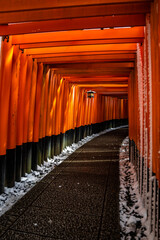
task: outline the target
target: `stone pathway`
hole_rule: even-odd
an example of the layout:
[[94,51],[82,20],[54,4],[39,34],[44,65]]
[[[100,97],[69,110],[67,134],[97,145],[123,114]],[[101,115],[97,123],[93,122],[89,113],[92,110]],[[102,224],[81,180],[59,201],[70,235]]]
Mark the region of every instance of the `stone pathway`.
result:
[[7,212],[0,218],[0,240],[56,240],[54,239],[63,240],[105,240],[116,240],[120,239],[119,210],[119,147],[123,140],[128,134],[128,129],[124,128],[109,132],[94,139],[80,148],[66,159],[63,163],[58,166],[44,178],[34,187]]

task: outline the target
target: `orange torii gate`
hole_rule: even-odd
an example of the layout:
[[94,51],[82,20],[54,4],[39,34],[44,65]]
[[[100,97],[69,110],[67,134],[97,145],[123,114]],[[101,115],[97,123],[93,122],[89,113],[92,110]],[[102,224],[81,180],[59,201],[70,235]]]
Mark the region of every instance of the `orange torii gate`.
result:
[[[42,164],[44,160],[60,153],[64,147],[102,129],[125,124],[129,118],[130,159],[136,167],[140,186],[139,190],[142,196],[144,204],[148,211],[148,218],[150,225],[150,231],[158,240],[158,221],[160,214],[156,202],[160,202],[159,198],[160,186],[160,160],[159,156],[160,146],[159,124],[160,118],[159,90],[160,36],[160,0],[96,0],[52,1],[48,0],[44,1],[33,0],[28,2],[15,0],[9,2],[2,0],[0,15],[0,154],[0,193],[4,191],[5,186],[12,187],[15,181],[19,181],[25,173],[37,168],[37,164]],[[88,98],[86,93],[89,89],[96,92],[94,98]]]

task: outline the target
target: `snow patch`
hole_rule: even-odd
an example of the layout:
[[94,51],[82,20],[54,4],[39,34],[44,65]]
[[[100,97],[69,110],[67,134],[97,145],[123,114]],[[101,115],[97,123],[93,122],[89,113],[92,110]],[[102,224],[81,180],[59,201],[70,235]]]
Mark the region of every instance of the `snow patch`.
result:
[[120,216],[121,236],[121,240],[125,239],[129,240],[133,239],[138,240],[142,239],[143,240],[149,240],[151,239],[147,231],[148,225],[147,218],[147,214],[146,210],[143,205],[141,197],[138,190],[139,189],[139,185],[138,183],[135,169],[133,165],[129,160],[129,139],[127,136],[122,143],[120,150],[120,190],[119,197],[120,203],[119,201]]

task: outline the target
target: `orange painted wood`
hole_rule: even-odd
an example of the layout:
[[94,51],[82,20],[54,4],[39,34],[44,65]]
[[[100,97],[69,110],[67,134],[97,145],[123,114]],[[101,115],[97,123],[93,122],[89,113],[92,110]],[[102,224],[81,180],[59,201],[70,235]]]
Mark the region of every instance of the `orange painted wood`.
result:
[[46,135],[46,129],[47,113],[48,98],[49,84],[49,79],[50,71],[48,68],[47,71],[45,78],[45,84],[44,99],[44,103],[42,111],[43,116],[42,114],[42,119],[43,117],[42,125],[42,137],[44,138]]
[[108,55],[102,54],[91,55],[77,56],[66,57],[66,56],[61,57],[57,57],[49,58],[51,57],[38,58],[37,61],[38,62],[51,65],[51,64],[55,64],[76,63],[82,63],[93,62],[91,63],[99,62],[103,63],[104,62],[133,62],[135,59],[135,54],[127,54],[123,53],[125,54],[118,54],[120,55],[112,54]]
[[40,120],[40,110],[41,106],[42,92],[43,73],[43,64],[38,64],[37,75],[36,93],[35,100],[35,110],[34,119],[33,136],[33,140],[34,142],[38,142],[39,140],[39,136]]
[[138,3],[132,3],[116,4],[94,5],[88,5],[84,7],[82,6],[71,7],[63,8],[43,9],[39,9],[35,10],[31,9],[27,11],[24,10],[20,11],[9,12],[9,11],[0,13],[0,24],[24,22],[40,21],[49,20],[59,19],[72,18],[88,17],[105,16],[119,15],[128,14],[136,14],[149,13],[150,11],[150,3],[148,2],[140,2]]
[[[78,81],[70,81],[71,84],[80,86],[82,85],[83,87],[83,83],[86,87],[87,85],[92,87],[93,84],[93,86],[97,86],[97,87],[102,85],[103,86],[108,86],[116,84],[116,86],[122,85],[125,84],[125,86],[128,86],[128,82],[126,81],[111,81],[113,80],[109,81],[90,81],[92,80],[88,81],[84,82],[86,81],[80,81],[76,80]],[[110,85],[107,85],[108,84]]]
[[152,156],[153,161],[152,162],[152,170],[156,175],[157,179],[159,179],[159,188],[160,186],[160,156],[159,152],[160,146],[160,139],[159,135],[160,127],[160,112],[159,108],[160,106],[159,101],[159,97],[160,77],[160,72],[159,68],[160,60],[160,51],[156,50],[159,49],[160,39],[160,33],[159,28],[160,24],[160,20],[159,16],[160,12],[160,1],[156,0],[151,6],[151,31],[152,39],[151,37],[152,55],[152,120],[153,124],[152,128],[153,132],[152,133],[153,137],[152,142],[153,149]]
[[31,88],[32,72],[33,62],[31,57],[27,56],[26,59],[26,63],[24,64],[28,65],[26,67],[26,72],[23,73],[26,74],[26,83],[25,87],[24,102],[24,118],[23,135],[23,143],[27,143],[28,139],[28,122],[30,107],[30,96]]
[[62,77],[60,75],[60,100],[59,104],[60,110],[59,108],[60,112],[60,121],[59,130],[61,134],[63,130],[62,124],[63,125],[64,124],[63,117],[65,118],[64,113],[63,100],[64,102],[64,90],[65,92],[64,85],[64,81]]
[[134,61],[135,57],[135,54],[127,54],[123,53],[125,54],[119,54],[107,55],[103,54],[99,55],[83,56],[78,56],[66,57],[62,56],[64,57],[45,58],[38,58],[37,61],[38,62],[46,64],[50,64],[67,63],[75,63],[80,62],[78,63],[87,62],[110,62],[126,61],[124,62],[130,61]]
[[42,86],[42,92],[41,99],[40,114],[40,118],[39,133],[39,137],[41,140],[44,136],[43,135],[43,128],[44,116],[44,112],[45,96],[46,80],[46,76],[48,69],[45,65],[44,67],[43,73]]
[[52,85],[51,72],[49,69],[48,84],[48,93],[46,97],[47,97],[47,103],[46,118],[46,127],[45,136],[51,136],[51,131],[50,127],[51,129],[50,122],[50,115],[51,99]]
[[79,94],[78,97],[78,101],[77,114],[77,122],[76,126],[79,127],[80,126],[80,122],[81,114],[80,116],[81,111],[82,103],[81,105],[82,101],[82,92],[81,94],[79,87],[78,90]]
[[[19,145],[19,146],[23,144],[24,134],[24,130],[25,124],[24,126],[25,120],[25,105],[26,89],[26,83],[27,77],[26,79],[27,63],[27,59],[25,53],[23,54],[21,54],[20,61],[20,65],[19,82],[19,88],[18,101],[18,105],[17,122],[17,145]],[[28,125],[28,122],[27,123]]]
[[92,45],[74,46],[58,47],[40,48],[26,49],[26,54],[28,55],[39,54],[64,53],[73,53],[77,52],[77,53],[82,51],[86,52],[101,51],[129,51],[131,50],[136,51],[136,44],[134,43],[129,43],[125,44],[108,44]]
[[144,28],[142,27],[132,27],[134,28],[106,29],[103,30],[99,29],[83,30],[58,32],[40,33],[35,34],[19,35],[12,36],[13,45],[14,44],[20,44],[18,45],[27,44],[50,43],[52,42],[57,44],[61,42],[63,43],[71,41],[74,43],[74,41],[80,41],[93,40],[91,41],[100,40],[113,40],[113,41],[117,39],[124,39],[144,38]]
[[20,51],[18,47],[19,46],[13,46],[13,50],[12,67],[12,72],[11,83],[10,96],[9,109],[9,113],[8,130],[7,145],[7,149],[12,149],[16,148],[16,143],[17,127],[17,117],[18,99],[19,81],[20,63]]
[[56,135],[60,134],[59,130],[59,126],[60,122],[58,121],[60,121],[59,117],[60,111],[59,105],[60,99],[60,78],[59,73],[56,77],[56,81],[57,87],[55,95],[56,99],[55,104],[55,124],[54,129],[55,127],[55,133]]
[[49,117],[50,122],[49,135],[50,136],[54,135],[53,134],[53,108],[54,94],[54,72],[52,71],[50,72],[51,86],[51,97],[50,110],[49,108],[50,112]]
[[29,49],[36,48],[53,47],[70,46],[90,45],[108,44],[123,43],[141,43],[143,42],[143,38],[116,38],[116,39],[94,40],[75,40],[73,41],[51,42],[38,43],[22,44],[20,45],[20,49]]
[[91,81],[89,80],[94,81],[99,81],[97,80],[104,81],[112,81],[110,80],[117,81],[122,81],[120,80],[128,81],[128,77],[123,77],[107,76],[103,75],[105,76],[98,76],[94,75],[96,76],[83,76],[85,77],[81,76],[82,77],[78,76],[80,77],[73,76],[69,76],[64,79],[68,81],[73,81],[71,80],[76,81],[74,80],[84,81]]
[[89,78],[89,75],[87,79],[87,77],[81,78],[83,77],[78,77],[76,78],[75,76],[73,77],[70,76],[69,78],[66,77],[65,79],[71,83],[86,83],[90,82],[95,83],[100,82],[102,83],[109,82],[113,83],[111,82],[120,83],[118,82],[122,83],[126,83],[128,82],[128,78],[126,77],[112,77],[94,76],[92,77],[91,75]]
[[34,121],[35,105],[36,90],[37,84],[37,64],[36,59],[34,62],[33,60],[32,76],[31,84],[30,101],[29,113],[28,124],[28,142],[32,142],[33,140],[33,135]]
[[135,55],[135,50],[116,51],[112,50],[113,51],[98,51],[82,52],[77,52],[73,53],[75,52],[68,53],[70,52],[62,53],[64,52],[60,53],[50,53],[44,54],[46,53],[42,54],[32,54],[32,57],[37,59],[38,60],[39,58],[43,58],[58,57],[71,57],[78,56],[76,57],[85,56],[91,56],[95,55],[93,56],[100,55],[106,55],[113,56],[114,59],[114,55],[128,54],[132,54]]
[[8,119],[9,107],[10,89],[12,76],[11,78],[12,65],[13,49],[11,42],[12,41],[10,38],[9,43],[6,40],[2,41],[1,52],[1,59],[0,66],[1,64],[0,83],[0,129],[0,155],[5,155],[6,153],[7,144],[8,128]]
[[92,87],[93,88],[99,88],[97,87],[104,88],[118,88],[116,89],[123,88],[128,88],[128,84],[109,84],[107,83],[103,84],[99,83],[101,84],[96,83],[96,84],[91,83],[89,84],[90,83],[86,84],[82,83],[78,83],[75,85],[86,88]]
[[[54,83],[53,90],[53,102],[52,107],[53,115],[52,130],[52,134],[55,135],[56,133],[56,124],[55,126],[56,122],[56,104],[57,98],[56,100],[57,89],[58,83],[57,79],[57,75],[55,73],[53,76],[53,85]],[[50,70],[54,72],[53,73],[55,72],[52,70]]]
[[69,86],[68,82],[64,80],[64,89],[65,87],[64,96],[64,117],[65,115],[64,121],[64,125],[63,130],[64,132],[68,130],[68,107],[69,101],[68,103],[69,90]]
[[75,98],[74,105],[74,128],[77,127],[77,121],[78,109],[79,95],[79,89],[76,85],[75,87],[75,95],[74,100]]
[[10,35],[24,34],[35,33],[48,32],[61,31],[78,30],[87,29],[100,28],[121,27],[126,27],[126,23],[128,24],[127,25],[132,27],[139,26],[144,26],[146,23],[145,18],[145,14],[132,14],[128,15],[115,15],[114,17],[110,16],[97,17],[81,18],[68,19],[52,20],[36,22],[30,22],[15,24],[4,25],[0,25],[0,32],[1,36]]
[[51,71],[50,70],[49,76],[49,80],[48,93],[47,100],[48,98],[47,110],[46,125],[46,136],[52,136],[52,122],[53,114],[51,106],[52,106],[52,101],[53,101],[52,99],[53,95],[52,97],[53,93],[53,75]]
[[134,66],[134,62],[109,62],[107,63],[78,63],[68,64],[70,63],[62,64],[55,64],[52,66],[56,69],[60,68],[65,69],[93,69],[97,68],[99,69],[110,68],[108,69],[113,68],[133,68]]
[[103,75],[105,74],[109,76],[109,75],[120,76],[128,77],[131,70],[130,68],[111,68],[113,69],[108,70],[110,69],[86,69],[82,70],[78,69],[79,70],[75,69],[74,70],[72,69],[63,69],[55,70],[56,75],[57,74],[61,74],[64,77],[72,75],[85,75],[85,76],[89,74],[90,76],[95,75]]
[[12,2],[8,2],[4,0],[1,0],[1,12],[14,11],[18,11],[36,9],[40,9],[53,8],[60,7],[79,6],[93,5],[102,4],[118,3],[141,2],[150,2],[150,0],[86,0],[73,0],[69,1],[61,0],[62,1],[55,0],[54,2],[51,0],[42,1],[34,0],[30,2],[26,2],[25,0],[17,1],[19,0],[12,0]]

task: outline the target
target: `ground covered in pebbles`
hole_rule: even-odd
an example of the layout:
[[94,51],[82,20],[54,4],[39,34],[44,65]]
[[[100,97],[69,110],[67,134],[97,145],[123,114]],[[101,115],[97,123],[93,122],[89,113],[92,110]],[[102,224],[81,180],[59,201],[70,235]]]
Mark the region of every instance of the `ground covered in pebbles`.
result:
[[120,151],[120,192],[119,196],[120,202],[120,217],[121,235],[121,239],[124,240],[124,239],[129,240],[146,240],[150,238],[147,235],[147,215],[146,211],[143,206],[140,195],[138,191],[138,187],[139,187],[134,167],[130,161],[129,160],[129,137],[125,138],[121,146]]

